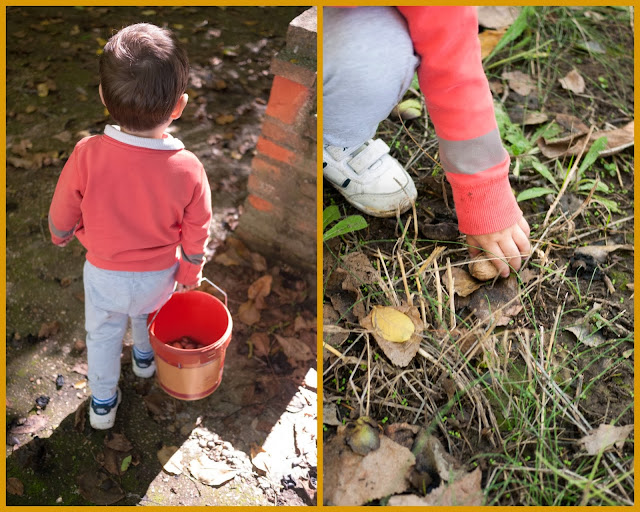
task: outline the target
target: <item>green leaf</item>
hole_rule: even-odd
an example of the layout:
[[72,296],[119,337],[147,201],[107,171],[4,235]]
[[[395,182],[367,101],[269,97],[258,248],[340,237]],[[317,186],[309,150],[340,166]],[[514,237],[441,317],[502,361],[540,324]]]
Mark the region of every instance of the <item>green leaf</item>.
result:
[[554,194],[556,191],[552,189],[544,187],[534,187],[525,190],[519,193],[516,199],[519,202],[532,199],[543,196],[549,194]]
[[558,190],[558,185],[553,175],[549,169],[536,158],[533,158],[531,161],[532,167],[541,175],[548,181],[554,185]]
[[126,471],[131,463],[132,459],[132,455],[129,455],[123,459],[121,465],[121,473],[127,472]]
[[592,197],[592,200],[601,204],[611,212],[614,213],[620,213],[619,207],[617,202],[612,200],[601,197],[594,194]]
[[601,152],[606,148],[607,142],[607,137],[600,137],[592,144],[588,151],[586,155],[583,159],[579,167],[578,172],[578,179],[580,179],[585,171],[593,164],[598,157],[600,152]]
[[[596,181],[595,179],[586,179],[581,181],[578,190],[581,191],[590,191],[593,187]],[[610,188],[605,182],[599,181],[595,191],[603,193],[610,193]]]
[[323,234],[323,241],[325,242],[333,238],[366,228],[368,225],[366,220],[361,215],[354,215],[346,217],[339,222]]
[[323,214],[323,233],[329,224],[339,219],[340,215],[339,209],[337,205],[332,205],[324,209]]

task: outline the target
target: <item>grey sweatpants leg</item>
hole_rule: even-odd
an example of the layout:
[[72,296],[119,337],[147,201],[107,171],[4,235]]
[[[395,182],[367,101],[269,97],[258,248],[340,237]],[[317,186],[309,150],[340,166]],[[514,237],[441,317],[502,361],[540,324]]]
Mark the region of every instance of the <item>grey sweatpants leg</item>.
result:
[[379,123],[387,117],[395,105],[399,102],[410,85],[420,59],[415,55],[405,20],[394,7],[365,7],[352,8],[323,8],[323,144],[347,147],[358,145],[373,137]]

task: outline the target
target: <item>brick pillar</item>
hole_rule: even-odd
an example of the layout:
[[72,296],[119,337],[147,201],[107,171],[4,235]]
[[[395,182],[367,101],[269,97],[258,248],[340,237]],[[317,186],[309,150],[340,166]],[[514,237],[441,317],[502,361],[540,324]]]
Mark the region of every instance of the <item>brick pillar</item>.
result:
[[316,184],[317,180],[316,149],[316,103],[317,9],[313,7],[304,12],[291,22],[288,29],[286,47],[272,60],[271,71],[274,77],[261,134],[257,143],[257,153],[252,162],[252,171],[248,181],[248,197],[235,234],[251,249],[260,252],[274,261],[281,261],[310,273],[311,280],[315,283],[316,260]]

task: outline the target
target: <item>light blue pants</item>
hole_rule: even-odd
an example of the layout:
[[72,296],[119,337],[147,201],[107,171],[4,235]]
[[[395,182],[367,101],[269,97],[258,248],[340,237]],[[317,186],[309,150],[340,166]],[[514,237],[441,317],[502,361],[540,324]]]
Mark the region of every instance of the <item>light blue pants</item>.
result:
[[323,8],[323,142],[330,145],[347,147],[359,145],[374,136],[379,123],[387,117],[395,105],[399,103],[411,84],[419,59],[415,54],[405,20],[394,7],[374,7],[362,6],[354,8]]
[[178,267],[178,263],[163,271],[136,272],[112,271],[98,268],[86,261],[84,267],[85,313],[85,322],[88,365],[88,379],[92,394],[97,400],[108,400],[115,395],[120,375],[120,363],[122,348],[122,340],[131,317],[132,335],[135,349],[143,353],[152,351],[146,324],[148,314],[162,305],[169,297],[175,287],[174,277]]

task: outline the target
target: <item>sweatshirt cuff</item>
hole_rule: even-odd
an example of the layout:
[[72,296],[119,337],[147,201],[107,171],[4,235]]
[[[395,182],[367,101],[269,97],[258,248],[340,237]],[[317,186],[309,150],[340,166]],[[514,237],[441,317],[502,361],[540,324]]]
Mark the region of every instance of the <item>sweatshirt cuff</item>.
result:
[[522,214],[510,185],[508,177],[509,167],[509,156],[500,164],[473,175],[447,173],[446,177],[451,184],[460,233],[470,235],[480,235],[498,232],[517,223]]
[[202,271],[204,264],[204,262],[200,264],[193,264],[181,258],[179,263],[179,267],[176,274],[175,280],[180,284],[187,286],[199,285],[202,278]]

